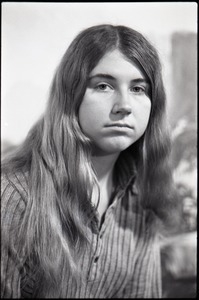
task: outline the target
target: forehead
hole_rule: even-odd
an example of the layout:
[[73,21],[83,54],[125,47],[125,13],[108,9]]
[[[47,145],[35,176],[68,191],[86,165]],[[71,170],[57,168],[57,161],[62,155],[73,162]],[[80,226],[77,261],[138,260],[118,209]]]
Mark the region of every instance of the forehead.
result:
[[114,50],[106,53],[101,59],[92,71],[91,70],[90,76],[93,76],[99,73],[102,74],[109,74],[116,78],[118,77],[126,79],[130,78],[133,79],[138,77],[141,78],[146,79],[142,71],[135,63],[131,61],[122,54],[119,50],[116,49]]

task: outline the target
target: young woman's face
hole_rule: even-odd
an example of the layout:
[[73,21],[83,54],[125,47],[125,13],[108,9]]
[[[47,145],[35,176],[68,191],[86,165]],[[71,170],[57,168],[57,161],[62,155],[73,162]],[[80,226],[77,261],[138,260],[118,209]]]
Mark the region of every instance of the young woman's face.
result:
[[79,110],[79,121],[81,128],[85,135],[89,137],[93,142],[96,155],[103,155],[122,152],[141,137],[146,129],[148,123],[151,107],[151,101],[149,97],[149,84],[140,69],[134,64],[126,59],[119,50],[114,50],[105,54],[90,74],[88,85]]

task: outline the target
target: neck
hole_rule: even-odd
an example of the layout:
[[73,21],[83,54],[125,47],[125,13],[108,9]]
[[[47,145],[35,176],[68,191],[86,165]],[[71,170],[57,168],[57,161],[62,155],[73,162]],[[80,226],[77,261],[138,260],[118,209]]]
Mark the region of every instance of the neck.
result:
[[[100,197],[98,205],[98,211],[100,218],[106,210],[108,206],[112,192],[113,184],[113,169],[116,161],[119,155],[120,154],[111,154],[113,155],[99,156],[92,156],[92,160],[94,169],[95,169],[99,184],[100,193]],[[92,198],[92,201],[95,205],[98,201],[98,194],[97,190],[94,189],[97,187],[94,187]]]
[[111,176],[112,178],[113,169],[116,161],[119,155],[118,152],[117,154],[113,154],[102,156],[92,156],[92,161],[94,168],[96,172],[99,183],[109,179]]

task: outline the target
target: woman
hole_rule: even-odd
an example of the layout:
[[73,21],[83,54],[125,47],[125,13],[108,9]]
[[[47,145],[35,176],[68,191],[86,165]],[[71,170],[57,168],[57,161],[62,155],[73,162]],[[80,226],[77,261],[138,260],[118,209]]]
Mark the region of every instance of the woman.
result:
[[160,257],[158,238],[160,231],[165,225],[172,224],[176,203],[168,160],[170,145],[165,123],[165,95],[161,73],[161,67],[156,50],[140,33],[124,26],[98,25],[84,30],[74,39],[64,55],[56,71],[51,87],[48,104],[45,113],[33,128],[20,148],[3,164],[2,197],[2,298],[114,298],[161,298],[161,280]]

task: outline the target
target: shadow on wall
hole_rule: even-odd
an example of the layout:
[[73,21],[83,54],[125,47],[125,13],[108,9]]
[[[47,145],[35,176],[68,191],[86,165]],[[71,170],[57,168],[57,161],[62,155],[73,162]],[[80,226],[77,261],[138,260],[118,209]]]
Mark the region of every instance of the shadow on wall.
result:
[[162,246],[162,266],[163,272],[162,276],[163,280],[163,298],[196,298],[197,293],[196,270],[197,229],[197,128],[196,122],[197,102],[197,71],[196,73],[197,59],[196,51],[197,49],[197,43],[196,34],[190,33],[174,33],[171,40],[172,48],[171,62],[172,66],[172,93],[171,106],[169,115],[171,124],[173,129],[172,134],[173,145],[172,150],[172,159],[171,163],[173,170],[173,177],[178,193],[181,205],[181,225],[176,235],[167,239]]
[[169,238],[162,246],[162,269],[163,291],[163,298],[196,298],[196,286],[197,284],[196,279],[197,273],[196,275],[197,245],[197,237],[196,232],[182,234]]

